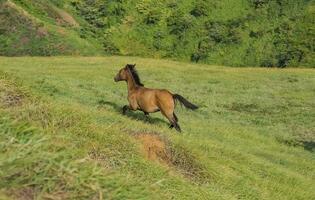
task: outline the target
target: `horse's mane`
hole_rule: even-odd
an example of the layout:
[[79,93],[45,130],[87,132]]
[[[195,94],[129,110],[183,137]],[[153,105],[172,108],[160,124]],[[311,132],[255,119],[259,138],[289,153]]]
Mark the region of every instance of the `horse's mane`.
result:
[[136,84],[140,86],[144,86],[141,82],[140,78],[136,69],[135,70],[135,65],[127,64],[127,68],[129,69],[134,80]]

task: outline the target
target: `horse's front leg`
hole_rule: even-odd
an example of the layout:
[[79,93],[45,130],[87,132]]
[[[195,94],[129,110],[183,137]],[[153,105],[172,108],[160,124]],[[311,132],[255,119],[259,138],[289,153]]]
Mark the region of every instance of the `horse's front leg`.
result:
[[129,111],[130,109],[131,108],[127,105],[125,105],[124,107],[123,105],[122,111],[123,115],[125,115],[128,109]]
[[150,120],[149,113],[144,111],[143,112],[145,116],[145,120],[149,122],[150,122]]
[[135,105],[129,104],[131,105],[127,105],[123,106],[123,114],[126,114],[127,109],[128,110],[132,111],[136,111],[137,110],[137,106]]

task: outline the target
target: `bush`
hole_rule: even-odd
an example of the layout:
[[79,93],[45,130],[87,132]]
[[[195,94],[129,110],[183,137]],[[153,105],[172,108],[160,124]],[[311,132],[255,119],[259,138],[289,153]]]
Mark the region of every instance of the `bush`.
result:
[[161,8],[160,8],[157,6],[158,2],[154,1],[150,1],[144,0],[137,4],[136,8],[139,14],[143,16],[143,22],[146,24],[155,24],[159,22],[161,17]]
[[112,33],[109,29],[107,32],[106,30],[103,36],[103,43],[102,41],[104,51],[108,54],[112,55],[116,55],[120,53],[120,51],[118,47],[113,43],[111,39],[112,35]]
[[154,38],[153,45],[155,49],[160,50],[161,50],[163,45],[162,42],[163,38],[164,40],[165,34],[164,36],[162,31],[159,31],[155,33],[153,37]]
[[154,9],[154,10],[147,11],[149,12],[145,15],[145,20],[143,21],[147,24],[156,24],[159,20],[160,22],[160,15],[159,11]]
[[274,44],[276,51],[277,67],[284,67],[296,65],[301,62],[303,58],[305,55],[304,49],[300,47],[299,41],[295,41],[294,38],[294,29],[293,25],[290,21],[286,21],[274,30],[275,33]]
[[208,54],[211,48],[211,41],[206,40],[202,40],[200,41],[199,42],[197,48],[193,54],[192,54],[190,59],[192,62],[196,62],[197,63],[201,60],[206,60],[206,59],[208,56]]
[[185,14],[179,10],[175,10],[167,19],[167,26],[169,27],[171,35],[172,34],[174,34],[180,36],[188,30],[193,25],[192,16],[190,15]]
[[74,0],[70,3],[75,8],[79,15],[83,17],[89,24],[97,28],[108,28],[112,25],[120,22],[121,18],[125,15],[125,10],[123,6],[121,1],[114,1],[116,2],[108,1],[102,1],[98,0],[92,1],[78,1]]
[[208,32],[208,35],[210,39],[217,43],[223,43],[228,44],[239,43],[241,42],[241,38],[240,33],[238,29],[239,24],[232,21],[228,22],[211,21],[207,21],[205,26]]
[[250,0],[250,2],[255,8],[256,9],[257,9],[264,6],[264,5],[270,1],[271,0]]
[[190,14],[196,17],[207,16],[208,16],[208,12],[209,2],[207,2],[204,0],[198,0],[200,1],[196,1],[194,6],[192,10],[191,9]]

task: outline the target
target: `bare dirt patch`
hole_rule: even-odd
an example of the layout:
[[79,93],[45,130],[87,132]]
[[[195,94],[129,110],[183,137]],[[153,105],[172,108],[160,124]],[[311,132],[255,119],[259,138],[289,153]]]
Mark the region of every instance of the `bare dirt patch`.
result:
[[135,138],[141,142],[142,146],[142,151],[145,156],[148,160],[157,161],[170,165],[171,163],[171,156],[168,151],[166,142],[161,139],[158,135],[154,134],[141,133],[136,135],[135,134]]
[[196,182],[200,183],[204,183],[209,182],[211,178],[210,175],[200,163],[194,155],[192,155],[190,151],[186,148],[182,146],[170,144],[172,143],[166,139],[155,133],[134,133],[132,134],[141,144],[141,150],[144,154],[145,158],[151,161],[158,162],[171,168],[175,168],[179,172],[187,178]]
[[[17,200],[32,200],[37,199],[37,196],[38,190],[35,189],[37,188],[31,187],[23,187],[25,188],[14,189],[10,189],[7,193],[8,196],[12,197]],[[69,199],[69,195],[64,191],[55,191],[51,193],[47,193],[43,194],[43,199],[52,200],[60,200]]]
[[20,41],[21,45],[25,45],[29,43],[30,39],[29,37],[25,37],[25,36],[21,38]]
[[37,30],[37,36],[41,38],[45,37],[49,35],[48,30],[44,27],[39,27]]
[[25,187],[25,188],[10,190],[8,193],[8,195],[14,197],[14,199],[19,200],[34,200],[35,198],[35,190],[31,187]]

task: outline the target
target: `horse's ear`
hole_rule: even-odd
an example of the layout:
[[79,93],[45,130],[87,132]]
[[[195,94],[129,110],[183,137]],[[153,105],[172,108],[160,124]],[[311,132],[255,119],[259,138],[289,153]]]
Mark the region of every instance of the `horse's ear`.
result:
[[132,69],[134,69],[136,65],[137,64],[129,64],[129,67]]

